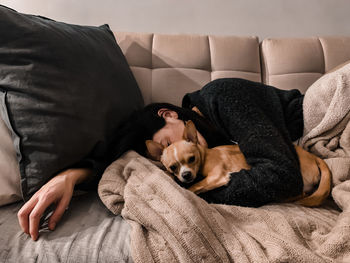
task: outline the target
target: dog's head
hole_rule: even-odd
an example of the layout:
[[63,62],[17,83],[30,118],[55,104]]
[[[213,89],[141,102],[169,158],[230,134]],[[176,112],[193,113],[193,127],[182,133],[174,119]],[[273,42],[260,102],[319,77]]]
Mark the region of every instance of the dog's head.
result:
[[191,121],[186,121],[183,137],[183,140],[175,142],[170,145],[166,147],[158,143],[151,140],[147,140],[146,144],[148,152],[152,159],[157,160],[162,162],[162,163],[169,172],[178,178],[178,180],[184,183],[189,183],[193,182],[196,178],[202,164],[202,161],[200,149],[198,145],[197,131],[193,122]]

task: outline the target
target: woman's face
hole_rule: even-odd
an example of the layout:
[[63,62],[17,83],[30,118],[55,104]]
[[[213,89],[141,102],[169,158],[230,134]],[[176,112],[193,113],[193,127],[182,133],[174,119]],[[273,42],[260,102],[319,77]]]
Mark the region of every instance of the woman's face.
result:
[[[165,109],[160,109],[162,110],[159,110],[158,114],[163,117],[166,123],[164,127],[163,127],[154,134],[152,140],[161,144],[165,147],[166,147],[172,143],[183,139],[183,135],[185,127],[185,125],[183,121],[179,119],[177,113],[173,111]],[[207,143],[203,136],[197,131],[198,141],[200,145],[207,147]]]
[[172,143],[181,140],[183,135],[185,126],[183,121],[178,119],[172,118],[168,119],[165,119],[166,123],[164,127],[157,131],[153,136],[153,141],[157,142],[161,144],[165,147],[166,147]]

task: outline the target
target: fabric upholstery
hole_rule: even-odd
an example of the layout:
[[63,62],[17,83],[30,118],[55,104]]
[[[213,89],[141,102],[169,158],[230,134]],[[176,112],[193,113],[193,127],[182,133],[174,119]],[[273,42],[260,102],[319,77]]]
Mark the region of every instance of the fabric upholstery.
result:
[[2,118],[0,118],[0,169],[1,173],[0,180],[0,206],[11,203],[17,201],[21,199],[20,181],[19,168],[15,150],[13,144],[10,132]]
[[207,81],[227,77],[242,78],[271,85],[283,89],[298,89],[304,93],[309,86],[324,74],[336,66],[350,59],[350,37],[324,37],[294,38],[271,38],[263,40],[259,46],[259,40],[255,37],[188,35],[172,35],[141,33],[115,32],[116,38],[129,63],[142,92],[146,104],[153,102],[168,101],[179,105],[182,97],[185,93],[201,88]]
[[171,68],[158,68],[152,70],[152,101],[157,102],[167,102],[172,103],[177,105],[181,105],[181,101],[184,94],[188,92],[194,91],[199,89],[211,80],[211,76],[209,71],[196,69],[179,68],[175,69]]
[[238,77],[260,82],[261,80],[259,56],[258,39],[255,37],[220,36],[209,36],[209,41],[211,49],[212,80],[225,77]]
[[151,68],[152,62],[152,50],[153,34],[139,33],[135,33],[131,32],[127,33],[120,32],[115,35],[116,39],[122,50],[130,66],[136,67]]
[[167,35],[155,34],[153,38],[152,57],[152,68],[188,68],[204,70],[211,70],[210,59],[210,51],[208,37],[201,35],[183,35],[180,37],[177,35]]
[[128,222],[124,220],[121,216],[116,216],[107,210],[95,192],[86,194],[73,196],[69,206],[54,231],[50,231],[47,226],[48,222],[47,216],[43,218],[43,223],[39,231],[40,235],[38,240],[34,242],[31,237],[23,232],[18,223],[17,213],[23,203],[11,204],[0,208],[0,262],[14,263],[17,262],[44,262],[53,263],[68,262],[72,263],[79,262],[120,262],[131,263],[133,262],[130,251],[130,236],[131,228]]
[[350,59],[350,37],[312,37],[308,38],[273,38],[263,40],[261,44],[261,57],[263,82],[270,85],[283,89],[292,89],[296,88],[304,93],[308,87],[324,74],[338,65]]
[[350,59],[350,36],[348,37],[320,37],[319,39],[322,46],[325,60],[325,72],[327,72],[331,70],[338,65],[347,61]]
[[142,94],[145,104],[149,104],[152,100],[152,52],[153,34],[141,33],[132,33],[120,32],[114,34],[117,41],[125,56],[137,82]]
[[180,105],[184,94],[201,88],[205,84],[210,81],[219,78],[232,77],[243,78],[259,82],[261,81],[260,66],[259,43],[256,37],[217,36],[195,35],[175,35],[138,33],[116,32],[115,34],[117,41],[124,53],[138,83],[144,98],[145,104],[153,102],[168,102]]

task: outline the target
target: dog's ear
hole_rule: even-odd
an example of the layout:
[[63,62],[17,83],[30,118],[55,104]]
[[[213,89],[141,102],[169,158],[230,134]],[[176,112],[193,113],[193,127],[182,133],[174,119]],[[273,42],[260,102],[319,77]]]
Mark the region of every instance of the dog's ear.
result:
[[186,122],[184,131],[183,138],[184,139],[188,141],[190,141],[196,144],[198,143],[197,132],[196,128],[194,124],[191,120],[190,120]]
[[146,140],[146,145],[148,152],[149,155],[151,159],[158,161],[160,161],[161,156],[164,149],[163,145],[152,140]]

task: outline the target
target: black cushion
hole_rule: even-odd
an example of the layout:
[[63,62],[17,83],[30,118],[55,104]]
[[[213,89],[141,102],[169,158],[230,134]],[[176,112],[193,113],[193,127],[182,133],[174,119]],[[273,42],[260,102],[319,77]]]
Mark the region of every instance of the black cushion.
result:
[[0,79],[1,113],[13,134],[13,138],[19,161],[22,192],[26,198],[37,190],[54,175],[63,169],[70,167],[86,158],[92,158],[97,152],[100,156],[108,147],[108,143],[116,132],[119,125],[131,112],[143,106],[142,96],[125,58],[108,26],[104,25],[99,27],[72,25],[37,16],[22,14],[0,5]]

